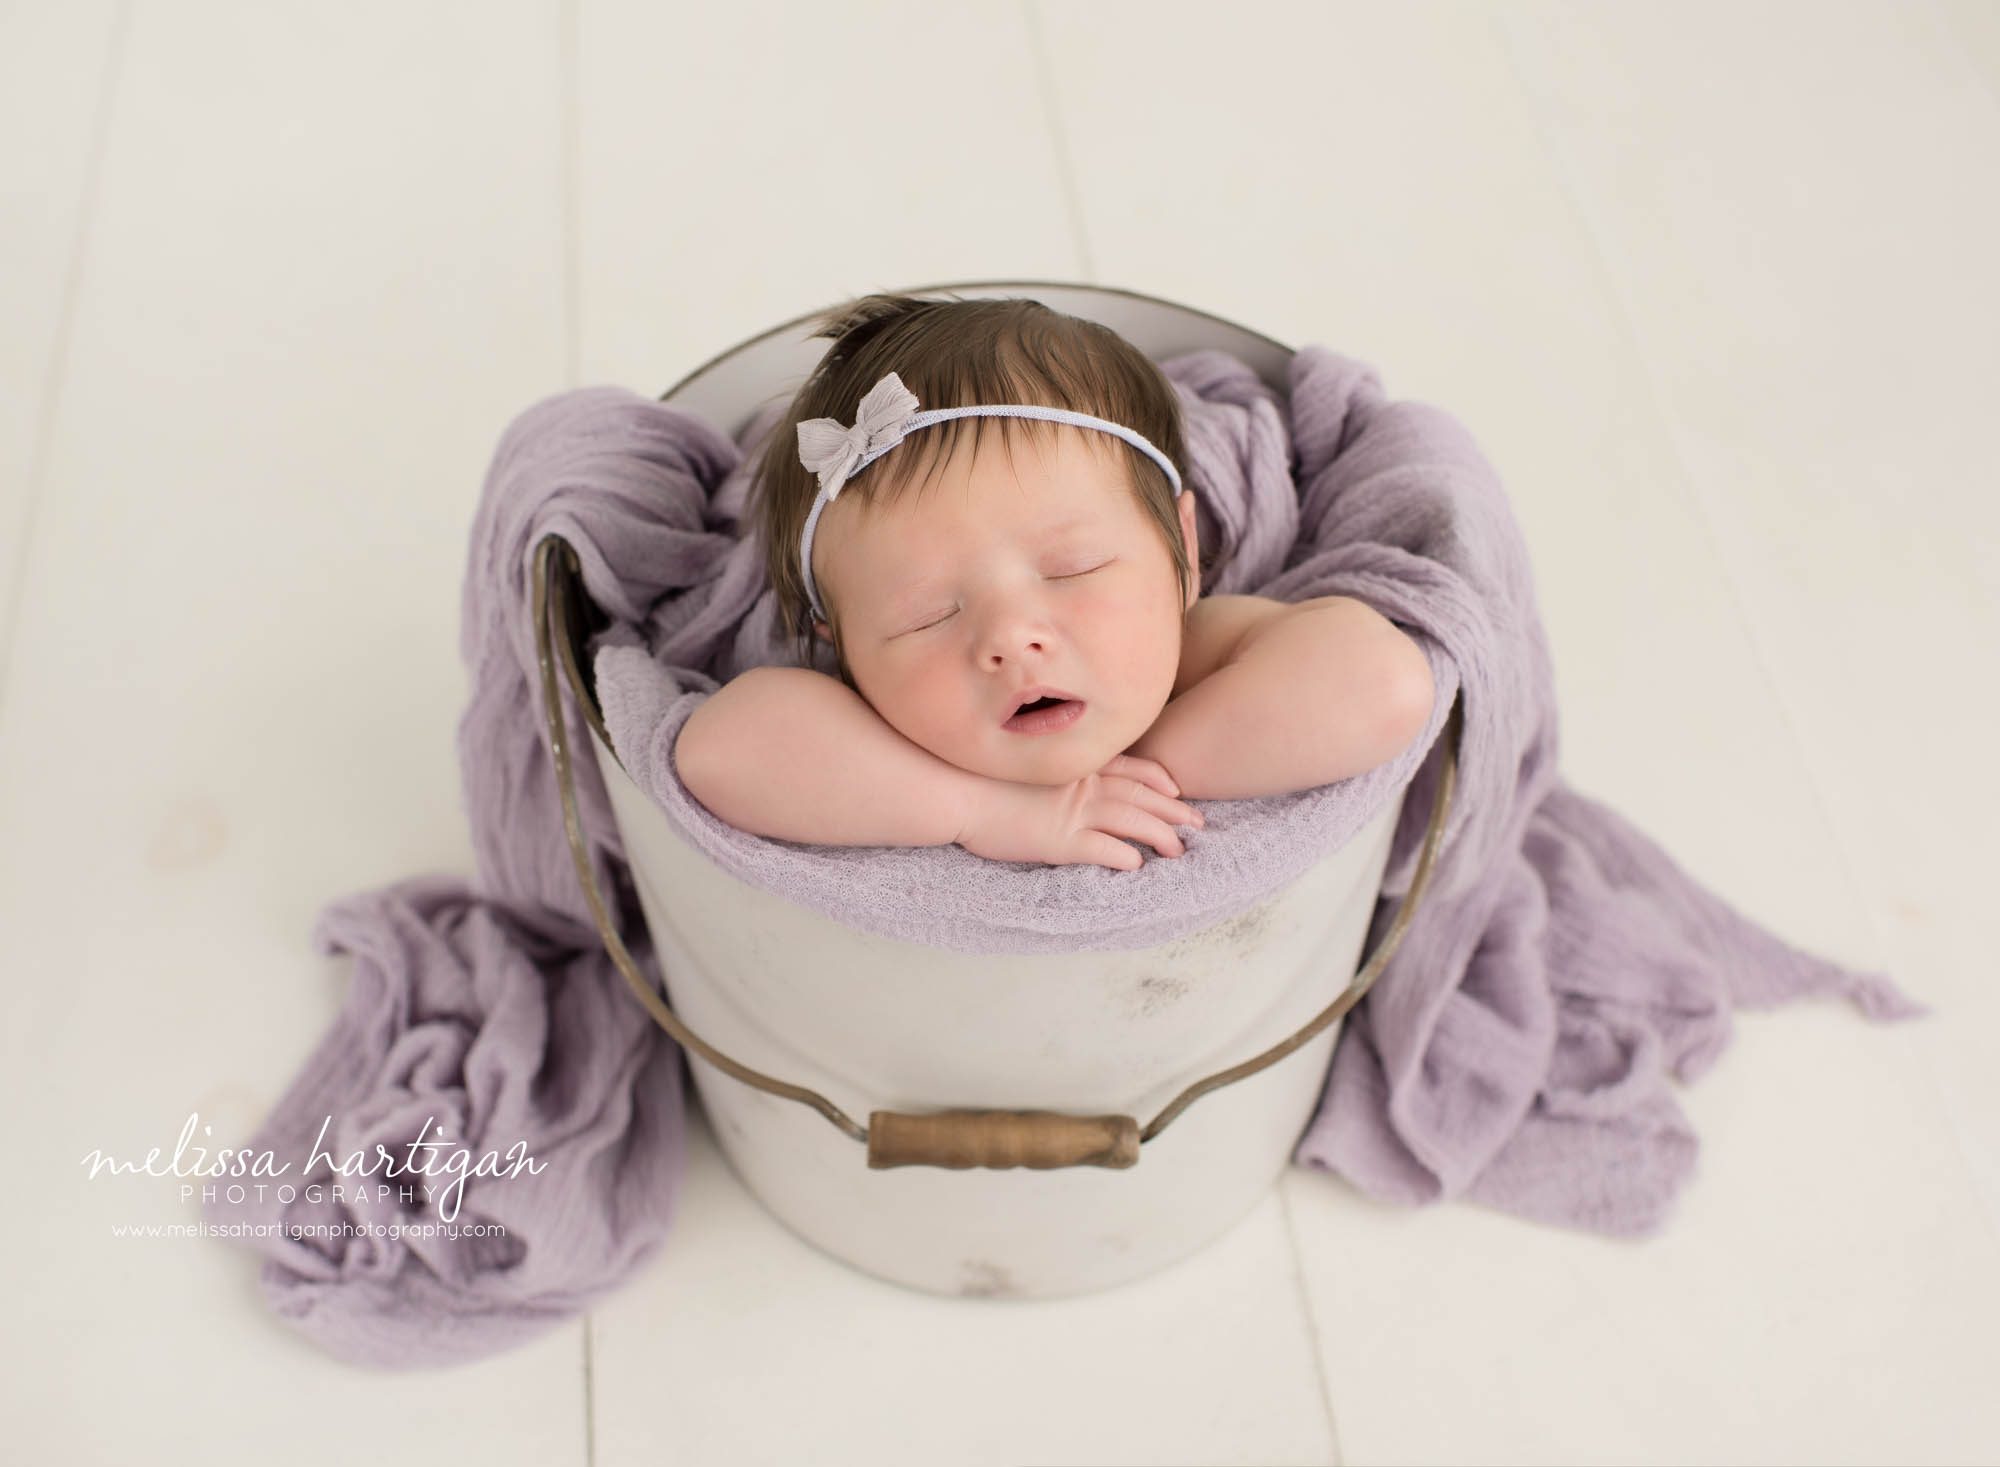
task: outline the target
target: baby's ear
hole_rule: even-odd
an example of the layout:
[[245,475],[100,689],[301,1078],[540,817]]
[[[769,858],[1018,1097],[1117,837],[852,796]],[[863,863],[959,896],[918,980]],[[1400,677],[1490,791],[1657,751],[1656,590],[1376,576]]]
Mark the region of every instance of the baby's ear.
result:
[[1185,487],[1177,500],[1177,506],[1189,570],[1189,606],[1200,596],[1200,566],[1199,539],[1195,509],[1195,490]]

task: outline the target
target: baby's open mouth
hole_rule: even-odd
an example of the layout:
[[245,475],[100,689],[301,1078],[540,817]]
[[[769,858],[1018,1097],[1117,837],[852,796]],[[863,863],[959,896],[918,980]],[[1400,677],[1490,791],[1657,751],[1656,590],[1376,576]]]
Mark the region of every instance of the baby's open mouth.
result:
[[1081,715],[1085,706],[1082,700],[1047,694],[1024,703],[1002,724],[1006,730],[1019,733],[1043,733],[1054,732],[1072,725]]

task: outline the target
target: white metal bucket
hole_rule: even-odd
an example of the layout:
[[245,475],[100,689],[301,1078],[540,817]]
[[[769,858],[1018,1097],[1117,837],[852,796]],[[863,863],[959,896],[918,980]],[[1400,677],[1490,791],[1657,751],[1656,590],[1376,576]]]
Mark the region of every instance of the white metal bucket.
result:
[[[1141,950],[986,956],[937,949],[862,932],[738,880],[689,843],[622,768],[592,715],[592,741],[665,982],[671,1014],[649,990],[639,996],[672,1033],[690,1031],[689,1068],[719,1147],[745,1186],[796,1234],[835,1257],[886,1280],[941,1294],[1022,1298],[1069,1295],[1115,1286],[1182,1259],[1231,1228],[1268,1193],[1315,1110],[1344,1011],[1388,958],[1428,877],[1452,784],[1448,764],[1422,864],[1396,923],[1359,980],[1355,977],[1402,804],[1400,796],[1342,847],[1274,896],[1186,938]],[[724,1072],[698,1050],[815,1092],[846,1114],[1024,1110],[1117,1119],[1155,1114],[1209,1072],[1261,1055],[1265,1066],[1205,1092],[1145,1140],[1143,1161],[881,1163],[824,1114]],[[1155,359],[1208,345],[1232,352],[1282,389],[1288,350],[1243,328],[1165,301],[1102,289],[1023,282],[930,287],[966,296],[1023,295],[1111,326]],[[666,395],[734,432],[777,391],[792,391],[824,350],[803,338],[804,317],[723,354]],[[1274,1062],[1264,1053],[1331,1012],[1327,1026]],[[571,643],[560,659],[593,713]],[[605,937],[637,992],[642,981],[607,926]],[[545,696],[555,708],[555,659],[544,657]],[[556,750],[565,799],[573,802],[565,749]]]

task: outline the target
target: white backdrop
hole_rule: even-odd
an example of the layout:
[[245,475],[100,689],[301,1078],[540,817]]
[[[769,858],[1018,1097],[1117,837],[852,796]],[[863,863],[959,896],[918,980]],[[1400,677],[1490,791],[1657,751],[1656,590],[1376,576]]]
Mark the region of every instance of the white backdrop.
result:
[[[1991,1322],[2000,1310],[2000,1000],[1988,933],[2000,528],[1987,430],[2000,389],[2000,9],[1988,3],[1302,4],[669,4],[580,0],[413,6],[19,0],[0,8],[0,1065],[11,1121],[1,1243],[17,1277],[0,1360],[0,1409],[25,1460],[587,1462],[1967,1462],[2000,1449]],[[679,1217],[658,1260],[602,1309],[479,1366],[388,1376],[332,1363],[263,1309],[249,1253],[212,1239],[116,1237],[117,1225],[196,1220],[171,1178],[84,1178],[81,1155],[169,1149],[189,1112],[238,1145],[340,1007],[348,969],[305,943],[325,902],[420,870],[470,871],[452,740],[465,689],[455,625],[468,522],[497,435],[532,400],[586,382],[657,392],[738,339],[856,292],[983,278],[1074,279],[1151,292],[1376,363],[1391,393],[1445,404],[1480,436],[1527,527],[1559,676],[1565,774],[1645,828],[1703,881],[1798,944],[1894,975],[1938,1016],[1884,1028],[1830,1005],[1744,1017],[1733,1050],[1685,1096],[1705,1149],[1667,1233],[1623,1244],[1455,1205],[1413,1212],[1371,1205],[1334,1177],[1297,1171],[1239,1231],[1182,1268],[1108,1295],[1037,1306],[924,1298],[848,1272],[769,1220],[697,1133]]]

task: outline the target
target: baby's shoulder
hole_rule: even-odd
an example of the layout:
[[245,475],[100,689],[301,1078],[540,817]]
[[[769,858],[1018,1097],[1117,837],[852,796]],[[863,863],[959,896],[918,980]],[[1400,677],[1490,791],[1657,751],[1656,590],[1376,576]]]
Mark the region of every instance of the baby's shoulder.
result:
[[1216,594],[1199,597],[1186,616],[1180,668],[1170,697],[1176,697],[1201,682],[1229,661],[1244,640],[1255,628],[1287,610],[1287,603],[1263,596]]

